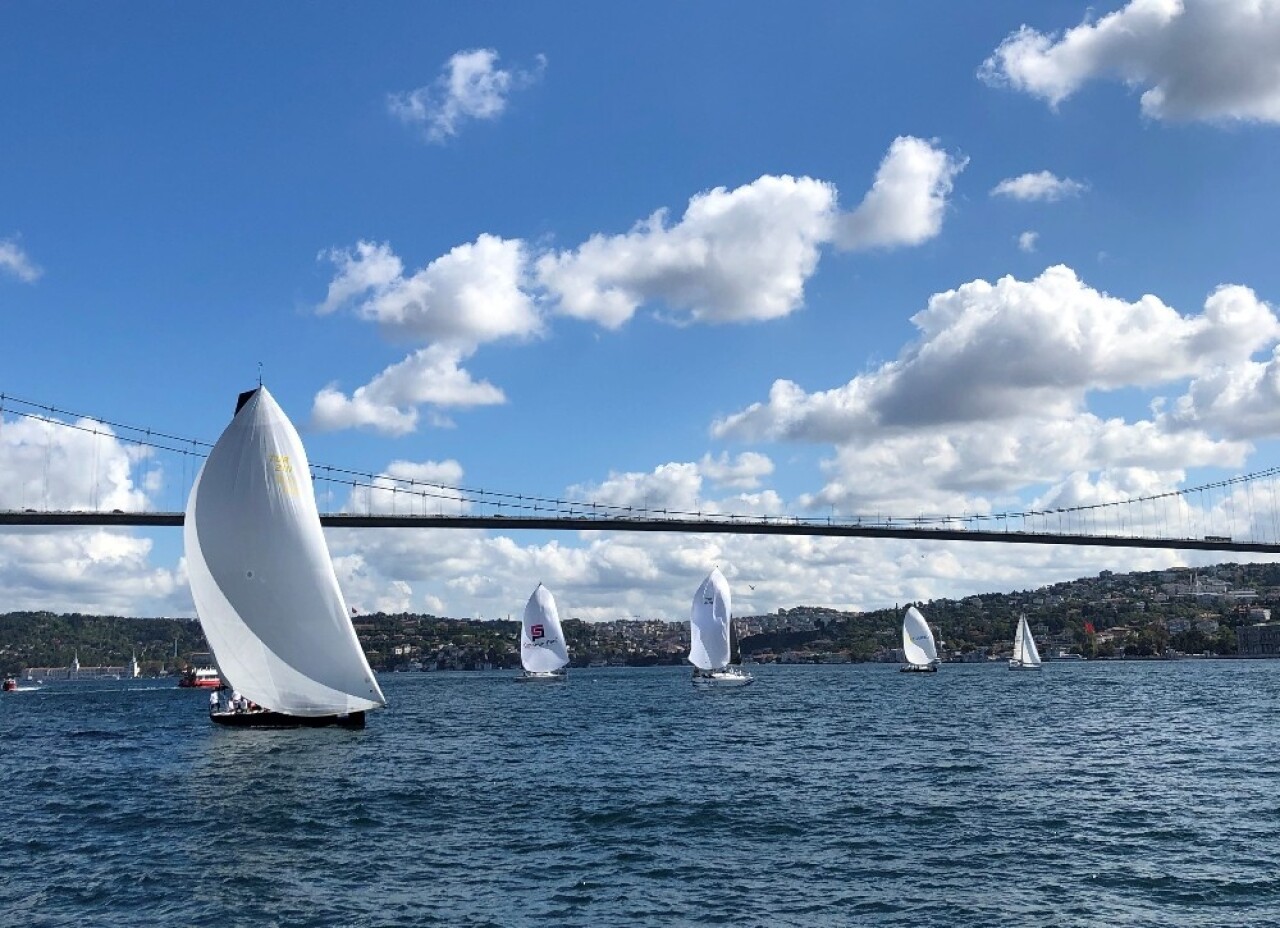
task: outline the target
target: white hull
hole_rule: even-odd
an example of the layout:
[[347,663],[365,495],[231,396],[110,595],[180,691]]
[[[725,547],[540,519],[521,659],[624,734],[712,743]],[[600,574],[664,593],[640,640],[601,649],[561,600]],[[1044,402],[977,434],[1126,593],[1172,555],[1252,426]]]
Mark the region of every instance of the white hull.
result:
[[1009,660],[1009,670],[1029,670],[1036,671],[1042,669],[1042,665],[1021,662],[1014,660]]
[[713,686],[718,687],[743,686],[751,684],[755,680],[752,675],[737,668],[730,668],[725,670],[713,671],[701,671],[695,670],[692,681],[695,686]]
[[514,678],[515,682],[549,682],[554,683],[567,681],[567,673],[562,670],[544,672],[524,671],[519,675]]
[[930,673],[937,672],[938,667],[934,664],[919,665],[915,664],[909,664],[900,668],[900,672],[909,673]]

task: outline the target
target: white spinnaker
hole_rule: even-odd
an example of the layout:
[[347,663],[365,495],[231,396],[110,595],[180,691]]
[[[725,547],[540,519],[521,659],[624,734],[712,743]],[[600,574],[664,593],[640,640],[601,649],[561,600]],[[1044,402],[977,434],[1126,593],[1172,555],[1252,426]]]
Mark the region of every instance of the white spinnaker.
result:
[[544,673],[558,670],[569,662],[566,644],[554,596],[540,583],[527,602],[523,616],[521,632],[521,660],[524,670],[533,673]]
[[268,709],[299,716],[320,716],[367,710],[386,703],[359,644],[331,562],[319,520],[307,459],[297,431],[265,388],[259,387],[239,410],[213,448],[193,486],[184,519],[184,543],[190,584],[200,622],[224,679],[243,696]]
[[718,670],[728,666],[730,658],[730,644],[731,598],[728,583],[718,568],[714,568],[698,589],[693,599],[691,614],[691,646],[688,660],[701,670]]
[[1020,616],[1019,629],[1019,634],[1015,652],[1015,658],[1025,665],[1035,666],[1041,664],[1041,659],[1025,616]]
[[903,621],[903,650],[908,663],[916,665],[926,665],[937,661],[938,657],[932,632],[922,614],[914,606],[908,608]]

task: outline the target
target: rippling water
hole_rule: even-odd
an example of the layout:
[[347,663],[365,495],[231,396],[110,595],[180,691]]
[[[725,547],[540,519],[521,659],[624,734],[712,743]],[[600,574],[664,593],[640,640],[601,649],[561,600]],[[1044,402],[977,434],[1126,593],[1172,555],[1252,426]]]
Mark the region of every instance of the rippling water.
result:
[[206,695],[147,682],[60,685],[0,696],[0,824],[0,910],[9,925],[394,926],[425,925],[1093,926],[1110,925],[1255,926],[1280,923],[1280,662],[1056,663],[1039,674],[1012,674],[1001,666],[947,665],[936,675],[903,674],[879,665],[756,668],[757,685],[738,691],[694,692],[684,668],[576,670],[567,685],[515,685],[507,673],[393,675],[382,680],[392,708],[372,715],[365,731],[227,731],[206,721]]

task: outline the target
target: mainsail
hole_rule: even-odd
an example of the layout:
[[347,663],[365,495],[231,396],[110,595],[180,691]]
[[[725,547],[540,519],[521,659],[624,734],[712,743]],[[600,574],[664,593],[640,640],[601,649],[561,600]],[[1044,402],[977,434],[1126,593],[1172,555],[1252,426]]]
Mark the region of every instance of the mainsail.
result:
[[698,589],[693,599],[691,615],[691,645],[688,660],[697,668],[707,671],[724,669],[730,662],[730,644],[731,598],[728,583],[718,568],[714,568]]
[[903,650],[907,662],[913,665],[928,665],[937,662],[938,658],[936,647],[932,633],[922,614],[913,606],[908,608],[903,621]]
[[322,533],[306,455],[297,432],[269,392],[261,387],[241,397],[235,416],[210,453],[191,490],[185,515],[184,542],[190,585],[201,625],[224,679],[242,695],[263,708],[290,715],[314,717],[362,711],[385,705],[385,700],[359,644]]
[[569,659],[557,607],[553,595],[540,583],[527,602],[522,619],[520,657],[524,670],[531,673],[546,673],[555,671],[565,666]]
[[1036,646],[1025,615],[1020,615],[1014,641],[1013,661],[1026,666],[1038,666],[1042,663]]

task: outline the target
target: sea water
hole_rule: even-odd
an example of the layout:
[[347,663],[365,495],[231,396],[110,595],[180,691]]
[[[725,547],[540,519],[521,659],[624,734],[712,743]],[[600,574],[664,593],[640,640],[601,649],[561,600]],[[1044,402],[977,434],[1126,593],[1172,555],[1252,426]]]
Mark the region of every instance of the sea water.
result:
[[1280,924],[1280,662],[1048,663],[1040,673],[1011,673],[1002,665],[944,665],[938,674],[902,674],[886,665],[757,667],[750,688],[695,690],[687,668],[572,670],[568,684],[515,684],[510,673],[394,674],[381,679],[391,707],[371,714],[365,730],[223,730],[206,718],[207,694],[150,681],[48,685],[37,691],[0,694],[0,910],[7,926],[676,926],[1258,926]]

